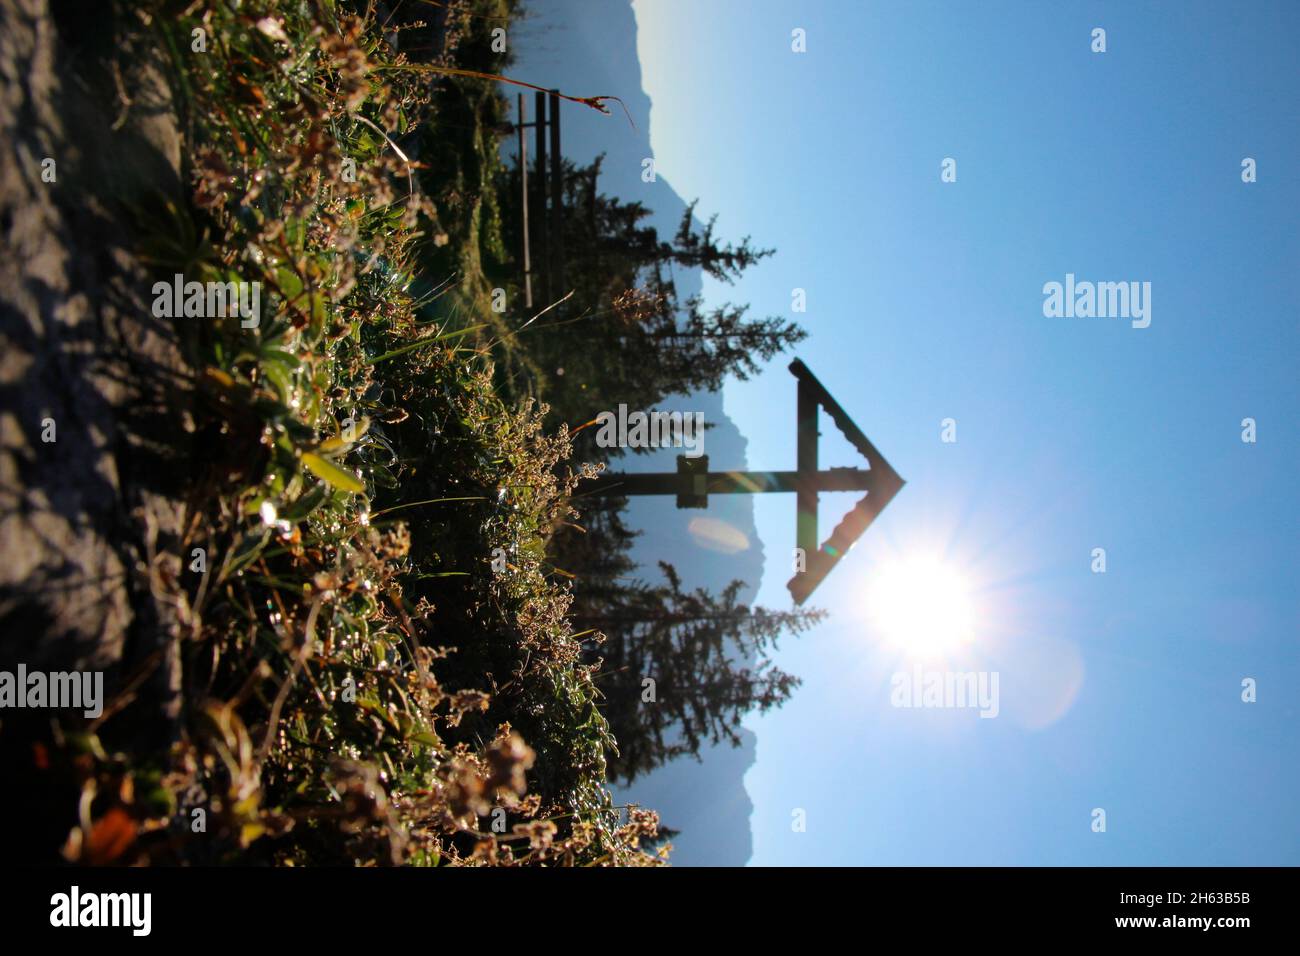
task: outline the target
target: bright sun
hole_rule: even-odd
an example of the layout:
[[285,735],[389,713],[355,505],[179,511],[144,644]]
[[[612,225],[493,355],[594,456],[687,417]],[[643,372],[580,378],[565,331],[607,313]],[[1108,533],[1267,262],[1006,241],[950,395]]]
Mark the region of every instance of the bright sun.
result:
[[973,639],[974,623],[971,596],[965,577],[939,560],[927,557],[901,558],[882,568],[869,588],[867,599],[867,611],[880,635],[910,654],[921,656],[941,655],[956,650]]

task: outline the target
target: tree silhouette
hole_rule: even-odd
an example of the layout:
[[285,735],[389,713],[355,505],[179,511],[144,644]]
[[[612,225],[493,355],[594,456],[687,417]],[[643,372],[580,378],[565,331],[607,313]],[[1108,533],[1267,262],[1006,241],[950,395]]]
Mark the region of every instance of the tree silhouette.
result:
[[[729,284],[773,251],[753,246],[747,236],[737,246],[718,239],[715,216],[700,226],[694,201],[684,210],[675,235],[665,239],[647,222],[652,210],[599,192],[602,156],[584,168],[564,160],[561,216],[567,299],[524,332],[517,347],[549,378],[536,384],[554,419],[570,428],[576,461],[607,462],[626,450],[596,446],[593,424],[598,413],[618,407],[651,410],[669,396],[720,388],[729,374],[747,380],[768,360],[807,337],[803,328],[783,318],[749,319],[744,304],[706,308],[698,295],[682,299],[676,286],[676,269],[698,270]],[[819,611],[774,611],[740,604],[741,581],[734,581],[719,593],[684,589],[675,568],[661,563],[666,582],[655,586],[636,579],[630,550],[636,534],[624,524],[625,497],[582,498],[581,484],[574,503],[581,516],[556,532],[547,555],[554,567],[574,581],[570,620],[587,637],[587,662],[601,665],[595,679],[604,697],[601,707],[618,743],[618,753],[609,755],[609,775],[627,781],[679,755],[697,754],[706,743],[740,743],[737,729],[745,714],[781,705],[800,682],[771,663],[770,654],[782,632],[801,633],[823,616]],[[520,249],[520,216],[514,203],[501,207],[504,248]],[[506,171],[502,195],[519,195],[518,169]]]
[[717,216],[710,217],[701,233],[694,228],[695,210],[699,200],[695,199],[686,207],[673,243],[669,246],[661,247],[661,261],[671,261],[688,267],[699,266],[711,277],[730,284],[750,266],[774,253],[773,249],[755,249],[750,246],[750,238],[745,236],[739,247],[718,244],[713,234]]
[[628,781],[680,755],[697,755],[704,743],[741,742],[736,729],[747,712],[763,712],[786,701],[800,680],[776,667],[769,657],[782,633],[800,634],[825,616],[820,610],[774,611],[737,602],[744,582],[734,581],[716,596],[701,588],[686,592],[674,567],[659,563],[667,582],[656,587],[640,581],[621,590],[616,602],[586,608],[574,616],[576,626],[600,630],[606,642],[589,653],[603,661],[596,682],[604,697],[602,709],[618,743],[619,753],[610,757],[610,775]]
[[[666,241],[646,221],[652,212],[640,202],[626,202],[599,192],[598,179],[603,156],[583,168],[565,160],[562,216],[564,274],[571,297],[527,331],[526,351],[538,369],[556,370],[541,388],[554,418],[576,427],[590,420],[597,412],[622,404],[648,410],[670,395],[718,389],[730,373],[743,380],[758,372],[760,364],[807,337],[799,326],[783,318],[747,319],[747,306],[724,305],[707,311],[698,297],[680,299],[674,276],[674,268],[700,269],[720,281],[731,282],[774,250],[754,248],[747,237],[737,246],[720,241],[715,232],[716,216],[697,229],[693,203],[685,209],[676,234]],[[501,212],[505,248],[519,249],[521,220],[509,204]],[[609,456],[586,436],[575,445],[579,458],[603,461]],[[518,194],[518,170],[510,170],[501,189],[507,195]]]

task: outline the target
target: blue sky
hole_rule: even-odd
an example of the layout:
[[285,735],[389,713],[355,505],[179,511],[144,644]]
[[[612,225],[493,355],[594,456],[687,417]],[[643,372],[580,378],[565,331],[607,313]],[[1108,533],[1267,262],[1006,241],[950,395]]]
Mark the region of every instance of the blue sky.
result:
[[[744,233],[779,250],[733,288],[705,285],[711,301],[750,301],[754,313],[795,317],[812,335],[797,351],[909,483],[813,598],[832,618],[802,640],[783,642],[777,661],[805,684],[781,710],[749,722],[760,743],[746,782],[753,803],[754,864],[1300,864],[1297,545],[1297,312],[1300,5],[1293,3],[784,3],[773,0],[634,0],[644,87],[653,102],[650,134],[658,170],[736,240]],[[889,675],[912,664],[866,608],[872,583],[917,554],[934,555],[969,586],[975,634],[949,665],[1001,674],[1001,714],[986,721],[970,710],[893,708]],[[794,467],[794,383],[781,358],[758,381],[726,387],[726,409],[749,440],[750,468]],[[1044,317],[1043,283],[1077,280],[1151,282],[1151,327],[1136,330],[1126,319]],[[768,562],[758,601],[784,608],[795,520],[789,496],[762,496],[756,515]],[[856,462],[823,416],[823,466]],[[823,498],[823,539],[853,498]],[[791,289],[807,290],[808,313],[791,315]],[[1241,702],[1242,678],[1258,681],[1258,702]],[[1257,160],[1258,182],[1241,182],[1242,158]],[[791,52],[793,28],[807,30],[807,53]],[[1090,51],[1093,27],[1106,29],[1107,52]],[[957,182],[939,181],[944,158],[957,160]],[[1257,442],[1241,441],[1244,417],[1257,420]],[[942,419],[956,420],[956,442],[941,442]],[[1091,830],[1093,808],[1106,810],[1106,833]],[[1096,547],[1106,549],[1106,574],[1091,571]],[[806,811],[806,833],[791,830],[794,809]]]

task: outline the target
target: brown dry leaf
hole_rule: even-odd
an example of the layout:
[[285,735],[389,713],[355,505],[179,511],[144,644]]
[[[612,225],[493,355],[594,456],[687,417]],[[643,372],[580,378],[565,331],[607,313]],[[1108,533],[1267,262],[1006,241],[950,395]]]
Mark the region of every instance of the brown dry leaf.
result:
[[135,822],[123,808],[115,806],[111,808],[97,821],[93,824],[91,831],[82,848],[82,861],[91,865],[105,865],[118,860],[130,847],[135,841],[137,830]]

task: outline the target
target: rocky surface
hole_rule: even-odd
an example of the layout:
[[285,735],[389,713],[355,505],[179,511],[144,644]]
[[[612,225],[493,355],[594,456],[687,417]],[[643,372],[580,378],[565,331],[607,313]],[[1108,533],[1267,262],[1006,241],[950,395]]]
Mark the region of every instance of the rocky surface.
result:
[[[0,258],[0,669],[104,670],[107,703],[102,732],[140,744],[167,742],[179,711],[178,649],[185,612],[173,600],[180,572],[181,492],[188,472],[186,430],[190,375],[174,326],[151,315],[151,277],[136,253],[133,234],[142,216],[155,215],[180,194],[180,140],[171,99],[147,31],[115,19],[114,4],[61,4],[43,0],[0,0],[0,229],[5,253]],[[0,748],[8,782],[16,782],[30,758],[32,736],[22,733],[23,712],[0,713]],[[110,710],[115,698],[139,703],[123,713]]]

